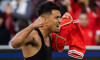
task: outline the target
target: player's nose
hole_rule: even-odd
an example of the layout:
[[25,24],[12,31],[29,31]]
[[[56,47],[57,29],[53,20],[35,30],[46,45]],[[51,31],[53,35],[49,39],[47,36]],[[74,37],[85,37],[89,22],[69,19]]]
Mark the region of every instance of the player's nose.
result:
[[63,22],[62,21],[61,17],[59,20],[59,23]]

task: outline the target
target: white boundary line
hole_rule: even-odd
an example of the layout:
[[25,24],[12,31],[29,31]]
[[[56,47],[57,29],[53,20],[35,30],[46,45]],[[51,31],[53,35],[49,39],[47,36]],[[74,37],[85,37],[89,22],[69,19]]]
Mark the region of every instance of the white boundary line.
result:
[[[86,50],[100,50],[100,46],[86,46]],[[65,46],[64,49],[65,51],[67,49],[68,51],[69,47],[70,46]]]
[[[86,49],[89,50],[100,50],[100,46],[86,46]],[[0,49],[15,49],[11,47],[12,46],[4,45],[0,45]],[[68,50],[69,48],[69,46],[65,46],[64,49],[64,50]]]

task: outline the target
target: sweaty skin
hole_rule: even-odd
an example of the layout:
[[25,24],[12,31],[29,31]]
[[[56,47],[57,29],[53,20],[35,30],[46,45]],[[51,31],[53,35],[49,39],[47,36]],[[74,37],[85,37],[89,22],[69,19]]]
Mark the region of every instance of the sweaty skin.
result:
[[17,48],[21,47],[22,49],[23,54],[25,58],[27,58],[33,56],[40,50],[42,43],[41,44],[41,39],[38,34],[38,32],[33,29],[35,28],[39,28],[44,38],[45,45],[48,47],[50,46],[49,38],[48,35],[52,32],[59,32],[59,25],[61,22],[61,15],[59,10],[52,10],[52,13],[49,15],[43,15],[37,18],[37,20],[29,26],[24,29],[18,33],[17,32],[16,36],[12,39],[11,44],[13,48]]

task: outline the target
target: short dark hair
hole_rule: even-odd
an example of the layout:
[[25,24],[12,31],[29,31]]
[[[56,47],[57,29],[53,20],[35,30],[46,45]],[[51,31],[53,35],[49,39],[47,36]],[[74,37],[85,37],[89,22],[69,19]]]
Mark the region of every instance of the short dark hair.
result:
[[57,4],[49,1],[46,1],[42,3],[38,6],[37,11],[37,15],[39,16],[46,13],[52,13],[50,12],[54,9],[55,10],[59,10],[60,12],[61,7],[60,9],[60,5]]
[[80,14],[84,14],[88,15],[86,11],[83,10]]
[[86,11],[82,11],[79,15],[84,14],[88,16],[87,12]]

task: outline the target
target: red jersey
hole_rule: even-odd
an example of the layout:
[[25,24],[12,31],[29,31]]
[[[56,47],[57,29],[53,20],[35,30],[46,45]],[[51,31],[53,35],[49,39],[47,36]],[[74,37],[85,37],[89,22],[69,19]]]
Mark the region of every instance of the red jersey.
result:
[[82,27],[81,25],[81,29],[84,37],[84,41],[87,46],[97,45],[96,44],[94,37],[93,31],[88,27]]
[[[89,19],[89,24],[88,24],[90,28],[94,29],[94,33],[96,29],[97,31],[99,29],[100,31],[100,12],[99,8],[95,8],[96,12],[96,13],[91,10],[90,8],[86,8],[86,11],[88,15]],[[71,3],[72,9],[73,10],[68,12],[72,15],[72,16],[74,20],[78,19],[79,14],[82,12],[81,6],[77,3],[75,2],[73,2]],[[73,1],[74,0],[72,0],[72,1]]]
[[82,59],[86,50],[86,49],[83,36],[81,31],[80,30],[80,29],[77,23],[74,23],[78,21],[73,21],[70,19],[62,19],[62,23],[60,25],[60,32],[58,34],[54,33],[52,33],[52,49],[60,52],[62,51],[65,45],[65,44],[70,46],[69,47],[68,55],[75,58]]

